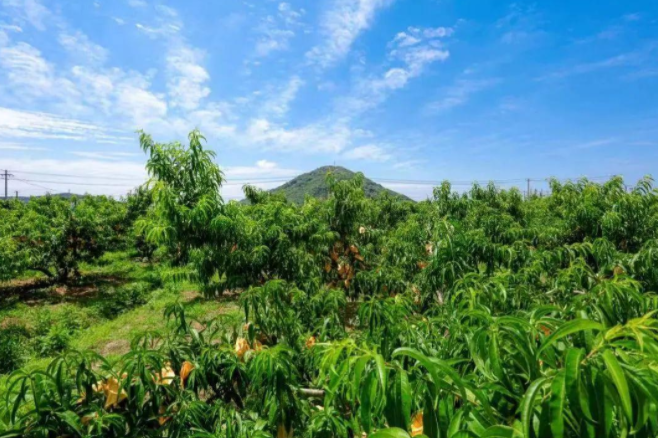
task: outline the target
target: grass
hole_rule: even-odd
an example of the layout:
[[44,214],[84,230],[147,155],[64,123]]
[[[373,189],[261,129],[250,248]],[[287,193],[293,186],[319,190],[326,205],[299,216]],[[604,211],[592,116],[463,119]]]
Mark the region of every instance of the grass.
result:
[[[24,369],[38,369],[45,368],[57,351],[53,351],[64,343],[66,348],[97,351],[111,360],[128,351],[132,339],[147,332],[163,330],[167,323],[163,315],[165,307],[178,301],[183,302],[188,316],[200,323],[224,313],[231,321],[240,319],[237,303],[230,301],[216,301],[202,299],[194,283],[187,281],[174,281],[174,278],[185,278],[177,270],[154,264],[135,262],[127,252],[108,253],[95,264],[82,266],[82,279],[68,287],[52,286],[29,288],[29,279],[22,279],[17,289],[16,283],[3,285],[0,290],[0,329],[9,326],[23,327],[30,334],[23,344],[25,348],[22,355]],[[0,393],[5,379],[0,376]]]

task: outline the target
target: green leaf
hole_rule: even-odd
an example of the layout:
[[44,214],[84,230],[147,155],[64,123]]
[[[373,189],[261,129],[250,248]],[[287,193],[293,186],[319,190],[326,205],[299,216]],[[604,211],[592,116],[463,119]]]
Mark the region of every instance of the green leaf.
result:
[[537,355],[560,339],[575,333],[586,330],[596,330],[601,331],[605,329],[603,325],[595,321],[584,319],[578,319],[567,322],[548,337],[538,350]]
[[369,373],[366,378],[364,384],[361,389],[360,404],[360,413],[362,425],[365,432],[369,434],[372,428],[371,415],[372,404],[373,400],[371,399],[372,387],[375,383],[375,378],[373,373]]
[[398,427],[409,431],[411,420],[411,416],[412,400],[411,389],[406,371],[400,369],[395,375],[391,385],[390,384],[386,402],[386,417],[388,425],[392,427]]
[[554,438],[564,438],[564,408],[566,395],[565,392],[565,376],[564,372],[559,372],[554,378],[551,388],[551,394],[549,403],[550,417],[550,429]]
[[522,419],[524,434],[524,438],[532,438],[531,432],[534,413],[534,401],[542,387],[548,380],[546,377],[542,377],[532,382],[522,400],[521,406],[522,414]]
[[624,414],[630,424],[632,424],[633,412],[631,399],[628,384],[626,378],[617,358],[611,350],[605,350],[602,355],[607,367],[613,382],[616,387],[620,397]]
[[586,395],[581,393],[580,371],[581,363],[585,355],[584,350],[579,348],[570,348],[567,352],[565,362],[565,385],[568,399],[571,409],[577,417],[585,417],[589,422],[594,422],[589,407]]
[[391,428],[383,429],[376,432],[370,435],[369,434],[369,438],[410,438],[409,433],[402,429],[395,427]]
[[492,426],[485,430],[481,437],[482,438],[512,438],[514,434],[514,429],[508,426],[504,426],[496,425],[497,426]]
[[425,435],[429,438],[440,438],[439,420],[438,415],[437,409],[435,409],[433,397],[431,396],[430,391],[426,390],[424,400],[423,423],[423,431]]

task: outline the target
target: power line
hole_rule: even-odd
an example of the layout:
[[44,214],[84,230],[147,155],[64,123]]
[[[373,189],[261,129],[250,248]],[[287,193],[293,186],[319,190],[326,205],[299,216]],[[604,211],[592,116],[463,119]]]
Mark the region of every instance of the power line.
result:
[[132,181],[142,179],[141,177],[122,177],[110,176],[106,177],[100,176],[82,175],[64,174],[47,173],[15,170],[14,170],[10,171],[21,174],[49,176],[63,177],[74,178],[97,179],[123,180],[128,181]]
[[58,191],[53,189],[37,184],[35,184],[27,180],[26,180],[15,178],[15,180],[20,181],[32,186],[47,190],[47,191],[51,192],[55,192]]
[[[527,182],[547,182],[552,178],[511,178],[513,179],[457,181],[446,181],[454,186],[480,184],[511,184]],[[26,183],[41,183],[61,185],[86,186],[109,187],[134,187],[139,184],[90,183],[84,182],[13,178]],[[447,180],[426,180],[406,179],[378,178],[369,178],[374,181],[389,184],[439,186]],[[231,186],[253,184],[284,183],[293,179],[297,176],[292,176],[285,178],[257,178],[241,180],[227,180],[222,184],[225,186]],[[113,180],[127,180],[136,181],[136,179],[113,177],[90,177],[79,175],[74,175],[56,174],[32,172],[19,172],[25,173],[76,178],[104,179]],[[610,175],[601,176],[587,177],[589,181],[604,179],[610,179]],[[0,174],[0,177],[5,178],[5,184],[8,178],[13,176],[6,171],[5,174]],[[580,179],[578,178],[554,178],[559,181],[568,181]],[[32,185],[52,190],[46,187],[33,184]]]
[[86,183],[66,181],[62,181],[42,180],[21,179],[21,181],[26,182],[46,183],[51,184],[66,185],[89,186],[93,186],[116,187],[134,187],[133,185],[119,184],[113,184],[109,183],[105,184],[91,183]]

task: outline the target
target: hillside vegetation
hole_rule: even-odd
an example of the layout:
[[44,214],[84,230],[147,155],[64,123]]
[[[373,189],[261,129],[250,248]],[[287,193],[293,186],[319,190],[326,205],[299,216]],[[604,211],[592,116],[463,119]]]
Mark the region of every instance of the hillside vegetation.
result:
[[[356,174],[348,169],[338,166],[323,166],[312,171],[301,175],[284,184],[281,186],[271,190],[270,193],[281,194],[289,201],[298,204],[302,204],[306,196],[322,199],[328,198],[329,194],[329,186],[326,179],[327,174],[330,173],[338,180],[344,180],[353,178]],[[367,197],[372,198],[384,193],[406,200],[410,200],[408,197],[390,190],[364,177],[363,188],[364,192]]]
[[[0,251],[4,279],[28,275],[51,249],[42,236],[49,230],[89,229],[58,242],[71,262],[84,255],[86,263],[100,263],[97,252],[123,246],[156,262],[167,281],[193,282],[206,300],[204,309],[222,308],[235,299],[241,308],[239,321],[220,312],[203,317],[182,299],[163,305],[164,327],[137,334],[126,353],[106,358],[95,352],[66,349],[42,367],[19,368],[0,384],[0,436],[51,437],[69,436],[102,437],[352,438],[575,437],[658,437],[658,193],[649,177],[641,180],[630,193],[616,176],[602,185],[585,180],[561,184],[551,180],[551,195],[524,199],[518,190],[475,185],[468,193],[455,193],[447,182],[434,189],[433,198],[416,204],[393,196],[366,197],[363,174],[341,180],[331,173],[325,178],[329,191],[326,199],[307,198],[301,205],[252,187],[243,189],[250,205],[223,201],[218,192],[224,178],[198,132],[191,132],[188,145],[158,143],[144,133],[139,140],[148,158],[149,186],[124,204],[97,207],[103,219],[93,219],[91,200],[49,213],[38,202],[2,204]],[[79,277],[79,261],[67,263],[68,274],[62,277],[57,256],[46,265],[55,281],[68,282]],[[105,221],[112,223],[123,216],[113,235]]]

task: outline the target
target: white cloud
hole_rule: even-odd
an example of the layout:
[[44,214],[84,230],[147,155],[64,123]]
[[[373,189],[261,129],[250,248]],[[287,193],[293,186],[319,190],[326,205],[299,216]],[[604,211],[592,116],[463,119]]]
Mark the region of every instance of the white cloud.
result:
[[283,2],[278,5],[276,15],[269,15],[264,18],[258,26],[256,30],[260,35],[256,44],[255,51],[256,57],[265,57],[276,51],[281,51],[289,49],[291,40],[296,36],[296,30],[305,27],[301,21],[305,13],[304,9],[297,10],[293,9],[289,3]]
[[517,3],[513,3],[508,6],[509,11],[506,15],[497,21],[496,26],[502,33],[500,41],[505,44],[526,44],[535,42],[546,34],[539,26],[544,23],[541,16],[537,11],[534,5],[528,6]]
[[128,0],[127,2],[129,6],[133,7],[134,8],[142,8],[147,6],[147,2],[143,0]]
[[618,142],[618,138],[602,138],[604,139],[599,139],[586,142],[578,144],[573,146],[573,148],[582,149],[589,149],[614,144]]
[[420,43],[421,39],[414,36],[410,35],[405,32],[399,32],[394,39],[394,42],[400,47],[406,47],[414,45]]
[[11,91],[19,91],[24,98],[50,96],[65,98],[77,94],[72,83],[66,79],[55,76],[54,67],[43,58],[40,51],[27,43],[20,42],[12,46],[0,48],[0,65],[2,69],[1,75],[5,76],[8,84],[11,85]]
[[397,51],[397,55],[406,63],[409,72],[412,77],[420,75],[422,73],[422,69],[427,65],[439,61],[445,61],[450,56],[449,51],[435,48],[430,46],[415,46],[404,52]]
[[260,38],[256,45],[255,52],[256,50],[256,56],[261,57],[267,56],[273,52],[285,50],[289,49],[289,41],[296,35],[293,31],[281,29],[270,29],[264,32],[264,36]]
[[421,164],[425,162],[425,160],[408,160],[404,161],[399,161],[392,165],[394,169],[403,170],[411,170],[415,169]]
[[260,160],[256,162],[258,168],[263,169],[272,169],[277,167],[277,163],[265,160]]
[[[389,49],[388,57],[391,61],[400,65],[390,68],[381,76],[368,77],[360,82],[357,87],[348,97],[341,99],[340,105],[344,114],[353,116],[377,106],[386,100],[391,92],[404,88],[410,80],[421,75],[429,64],[446,61],[450,55],[449,51],[442,46],[442,42],[435,37],[424,37],[426,29],[411,27],[408,34],[402,36],[399,32],[388,45]],[[430,29],[429,35],[440,34],[434,29]],[[407,37],[413,33],[415,39],[413,43]],[[452,32],[444,31],[440,35],[448,35]]]
[[331,66],[346,55],[350,50],[354,42],[361,33],[370,27],[377,11],[391,4],[394,0],[334,0],[333,5],[325,14],[322,20],[321,29],[323,36],[324,43],[313,48],[306,55],[309,61],[324,68]]
[[162,95],[158,95],[148,90],[147,84],[141,83],[128,83],[121,84],[117,89],[116,96],[117,113],[126,115],[133,123],[133,129],[146,128],[153,123],[157,122],[167,114],[167,104]]
[[123,160],[128,157],[138,156],[141,155],[137,153],[119,152],[104,152],[82,151],[71,151],[70,154],[85,158],[104,160],[110,160],[112,161]]
[[334,153],[339,152],[349,146],[358,134],[344,123],[326,124],[312,124],[297,128],[289,128],[273,123],[266,119],[254,119],[250,123],[244,135],[247,142],[263,148],[289,152],[296,151],[307,153]]
[[164,36],[177,34],[181,30],[180,26],[174,23],[165,23],[157,27],[147,25],[140,23],[135,23],[136,28],[151,38],[155,39]]
[[44,151],[49,149],[41,147],[36,147],[19,143],[14,143],[0,142],[0,150],[24,151]]
[[37,0],[0,0],[0,3],[13,11],[12,15],[16,18],[29,23],[37,29],[41,31],[46,29],[45,23],[49,18],[53,18],[51,12]]
[[498,79],[480,79],[460,78],[450,87],[445,91],[445,96],[438,100],[432,102],[427,105],[427,109],[431,112],[443,112],[466,104],[473,95],[489,88],[500,82]]
[[290,4],[286,2],[281,2],[278,6],[278,11],[279,15],[285,22],[287,24],[291,26],[300,24],[300,21],[305,14],[305,9],[294,10]]
[[304,81],[300,77],[295,75],[287,83],[279,93],[272,93],[271,96],[262,106],[261,112],[266,116],[279,117],[283,117],[288,113],[290,105],[295,99],[300,88],[304,85]]
[[168,73],[170,77],[167,84],[172,106],[181,108],[188,111],[198,108],[202,100],[210,94],[210,88],[206,85],[210,78],[209,74],[201,64],[205,55],[203,51],[191,47],[185,44],[181,43],[176,46],[171,48],[166,59]]
[[370,144],[368,145],[360,146],[350,150],[343,154],[343,158],[351,160],[364,160],[369,161],[382,162],[387,161],[392,158],[392,155],[386,152],[386,150],[376,145]]
[[226,177],[229,182],[234,181],[245,181],[261,179],[287,178],[295,176],[302,172],[295,169],[280,167],[278,163],[263,159],[258,161],[252,166],[220,166]]
[[135,141],[130,137],[122,136],[115,132],[97,125],[73,119],[45,113],[21,111],[0,107],[0,137],[13,138],[58,139],[81,141],[118,142]]
[[18,33],[22,33],[24,31],[23,30],[20,26],[16,25],[15,25],[4,24],[0,25],[0,30],[5,31]]
[[606,69],[623,67],[635,65],[639,65],[656,47],[650,45],[649,47],[634,51],[621,54],[598,61],[584,63],[573,65],[557,71],[539,77],[535,80],[541,81],[563,79],[571,76],[585,74]]
[[443,38],[451,36],[454,32],[453,28],[446,27],[428,28],[409,27],[407,31],[399,32],[390,44],[390,45],[400,47],[407,47],[415,45],[425,40]]
[[180,19],[176,10],[172,8],[161,5],[157,5],[155,14],[151,14],[153,17],[152,24],[136,23],[135,25],[137,29],[152,39],[157,39],[161,37],[173,37],[178,35],[183,27],[183,24]]
[[423,34],[425,38],[442,38],[450,36],[454,33],[454,29],[447,27],[439,27],[435,28],[428,28],[423,30]]
[[236,128],[233,123],[234,119],[229,104],[222,102],[213,102],[200,109],[190,112],[187,117],[190,121],[187,126],[190,128],[198,127],[202,132],[206,133],[210,136],[221,137],[231,137],[236,133]]
[[[132,130],[136,128],[148,128],[152,126],[168,126],[162,120],[167,114],[168,104],[164,96],[151,90],[151,74],[144,75],[134,72],[126,72],[121,69],[102,67],[108,55],[106,50],[93,42],[83,33],[61,25],[62,30],[58,35],[59,43],[81,63],[68,70],[58,69],[43,57],[38,49],[24,42],[0,48],[0,92],[11,101],[20,103],[27,107],[42,109],[84,119],[99,119],[101,115],[110,117],[113,125]],[[195,66],[190,64],[188,59],[182,59],[180,74],[193,75]],[[190,91],[185,97],[193,100],[195,88],[188,86]],[[182,79],[178,82],[183,86],[191,83]],[[18,133],[23,132],[19,129],[14,131]]]
[[448,50],[444,48],[441,38],[447,37],[453,34],[452,28],[439,27],[437,28],[427,28],[409,27],[407,31],[398,33],[392,41],[388,45],[390,49],[389,56],[391,59],[403,61],[410,77],[421,75],[423,68],[427,65],[437,61],[444,61],[448,58],[450,54]]
[[108,55],[107,50],[99,45],[92,42],[84,33],[79,31],[75,32],[65,32],[60,34],[58,39],[61,45],[79,62],[86,64],[91,64],[98,65],[103,64],[106,60]]

